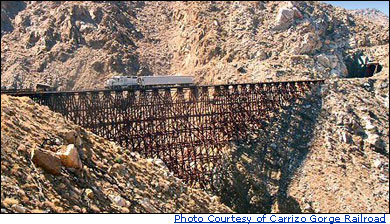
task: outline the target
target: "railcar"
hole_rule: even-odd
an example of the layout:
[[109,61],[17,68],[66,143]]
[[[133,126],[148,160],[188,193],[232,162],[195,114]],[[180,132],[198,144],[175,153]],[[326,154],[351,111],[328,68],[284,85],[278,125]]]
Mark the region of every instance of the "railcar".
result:
[[194,84],[194,80],[192,76],[138,76],[140,77],[133,76],[127,77],[129,76],[115,76],[106,81],[106,88],[111,89],[123,89],[135,87],[139,87],[160,86],[188,86]]
[[175,85],[189,85],[193,84],[193,77],[191,76],[142,76],[138,78],[137,82],[139,86],[157,86],[162,85],[160,86]]

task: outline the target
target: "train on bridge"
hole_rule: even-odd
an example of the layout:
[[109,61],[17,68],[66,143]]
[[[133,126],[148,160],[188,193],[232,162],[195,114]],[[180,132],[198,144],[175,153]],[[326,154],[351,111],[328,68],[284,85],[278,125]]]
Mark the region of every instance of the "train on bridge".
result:
[[110,89],[124,89],[136,87],[140,87],[161,86],[189,86],[194,84],[194,80],[193,76],[138,76],[140,77],[134,76],[115,76],[106,81],[105,88]]
[[[114,76],[106,81],[104,88],[110,90],[118,90],[146,88],[161,87],[188,87],[194,85],[194,76]],[[37,83],[34,89],[16,89],[11,87],[1,86],[1,93],[6,93],[10,94],[15,93],[22,93],[45,92],[56,92],[59,90],[55,87],[41,83]],[[99,91],[96,88],[95,91]],[[66,90],[62,92],[67,92]]]

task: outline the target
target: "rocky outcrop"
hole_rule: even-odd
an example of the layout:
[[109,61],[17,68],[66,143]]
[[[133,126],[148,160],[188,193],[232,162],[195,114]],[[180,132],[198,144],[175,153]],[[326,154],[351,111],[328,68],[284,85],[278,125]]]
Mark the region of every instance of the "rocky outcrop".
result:
[[[103,87],[104,80],[108,79],[114,72],[129,75],[135,75],[140,67],[137,57],[134,53],[135,48],[134,44],[137,34],[130,18],[135,16],[122,10],[132,5],[103,3],[67,3],[47,2],[43,3],[35,2],[27,2],[22,13],[16,13],[15,17],[10,22],[14,28],[9,30],[2,26],[2,85],[11,86],[17,72],[19,75],[21,88],[31,88],[37,83],[45,83],[65,89],[80,88],[92,88]],[[24,68],[16,68],[13,61],[23,61]],[[91,62],[97,60],[101,63],[90,66]],[[15,50],[20,53],[14,55]]]
[[294,48],[292,53],[295,54],[313,54],[314,52],[319,50],[322,46],[322,41],[321,41],[319,36],[315,33],[308,33],[304,35],[303,40],[298,46]]
[[336,69],[339,60],[338,60],[337,56],[333,55],[327,55],[321,54],[317,56],[317,59],[320,64],[328,68],[334,69],[335,67]]
[[25,9],[26,5],[26,3],[22,1],[9,1],[5,2],[1,2],[1,36],[14,30],[14,25],[12,24],[12,20],[15,19],[15,24],[16,22],[18,26],[18,24],[20,20],[17,16],[19,12]]
[[222,201],[236,211],[241,213],[254,212],[306,213],[359,212],[388,213],[389,179],[389,141],[388,134],[389,130],[388,113],[388,78],[371,79],[338,79],[328,80],[318,91],[301,98],[300,102],[286,107],[271,117],[269,121],[264,121],[264,127],[256,133],[250,133],[253,138],[235,145],[227,153],[224,159],[223,166],[214,180],[216,193],[221,196]]

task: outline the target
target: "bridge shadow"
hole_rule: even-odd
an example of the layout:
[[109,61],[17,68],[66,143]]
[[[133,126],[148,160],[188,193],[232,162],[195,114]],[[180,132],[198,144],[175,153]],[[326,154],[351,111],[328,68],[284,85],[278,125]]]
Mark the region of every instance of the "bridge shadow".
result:
[[316,125],[317,119],[322,107],[322,101],[320,95],[320,87],[316,87],[316,89],[306,95],[288,106],[273,114],[268,122],[264,122],[264,128],[248,134],[253,136],[253,139],[234,143],[231,148],[230,152],[225,154],[223,164],[212,184],[213,193],[219,195],[223,203],[232,208],[235,212],[244,213],[268,213],[272,212],[291,213],[300,213],[302,210],[296,200],[292,197],[288,195],[288,188],[294,176],[304,161],[309,151],[309,144],[313,137],[314,126]]

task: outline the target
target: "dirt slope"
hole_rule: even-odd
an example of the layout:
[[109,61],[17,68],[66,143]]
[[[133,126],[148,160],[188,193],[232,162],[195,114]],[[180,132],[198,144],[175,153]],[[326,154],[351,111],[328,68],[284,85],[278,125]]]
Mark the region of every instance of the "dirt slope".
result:
[[[190,212],[195,213],[212,212],[232,212],[229,208],[221,204],[216,197],[186,186],[182,181],[174,177],[160,160],[146,159],[139,158],[138,154],[130,152],[71,123],[58,114],[50,111],[45,107],[37,105],[27,98],[16,98],[1,95],[1,212],[56,212],[108,212],[112,213],[123,212],[159,213],[176,212],[182,213]],[[65,147],[69,147],[69,143],[74,143],[82,164],[81,168],[71,168],[62,161],[58,164],[58,160],[55,155],[44,161],[47,166],[39,165],[32,156],[32,150],[46,153],[58,153]],[[59,172],[56,176],[48,171],[57,169]],[[69,137],[73,133],[80,137]],[[34,155],[44,157],[34,151]],[[50,140],[44,144],[45,138]]]

